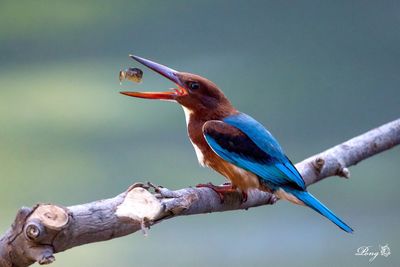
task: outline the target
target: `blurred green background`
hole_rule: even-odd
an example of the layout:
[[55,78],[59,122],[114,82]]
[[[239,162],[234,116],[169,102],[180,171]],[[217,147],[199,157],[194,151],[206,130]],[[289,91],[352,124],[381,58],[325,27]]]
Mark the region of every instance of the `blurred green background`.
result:
[[[180,70],[200,74],[216,82],[239,109],[251,115],[267,126],[280,141],[289,156],[296,162],[374,127],[399,117],[400,105],[400,1],[0,1],[0,229],[3,233],[12,222],[18,208],[24,205],[31,206],[38,202],[50,202],[67,205],[87,202],[116,195],[136,181],[148,181],[175,189],[210,181],[220,184],[224,179],[208,169],[200,168],[188,138],[182,110],[173,103],[140,100],[121,96],[119,90],[163,90],[172,85],[168,81],[144,68],[144,82],[139,85],[128,83],[119,86],[118,71],[122,68],[138,65],[126,57],[131,52]],[[299,266],[368,266],[368,257],[353,256],[359,246],[389,245],[393,252],[389,258],[378,257],[370,266],[400,266],[399,195],[400,181],[399,177],[400,149],[396,148],[367,160],[352,168],[351,180],[331,178],[310,187],[310,191],[355,229],[354,235],[347,235],[314,211],[281,201],[277,205],[248,210],[179,218],[167,221],[152,228],[148,237],[136,234],[106,242],[82,246],[57,255],[57,260],[52,266]]]

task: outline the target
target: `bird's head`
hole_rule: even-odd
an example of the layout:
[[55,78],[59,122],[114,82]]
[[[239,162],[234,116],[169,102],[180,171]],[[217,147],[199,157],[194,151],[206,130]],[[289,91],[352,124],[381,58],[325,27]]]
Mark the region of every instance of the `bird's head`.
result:
[[220,109],[233,109],[232,105],[219,88],[211,81],[198,75],[177,71],[165,66],[137,56],[130,55],[130,57],[175,83],[176,87],[164,92],[120,92],[122,94],[133,97],[149,99],[154,99],[172,101],[176,102],[193,112],[200,111],[204,112],[211,111],[216,111]]

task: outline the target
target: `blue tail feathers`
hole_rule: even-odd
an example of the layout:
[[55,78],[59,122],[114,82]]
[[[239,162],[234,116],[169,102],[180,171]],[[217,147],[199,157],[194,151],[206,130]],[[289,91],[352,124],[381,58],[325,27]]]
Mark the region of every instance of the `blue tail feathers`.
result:
[[284,190],[289,193],[290,193],[296,197],[300,200],[306,205],[316,211],[330,220],[343,230],[349,233],[353,233],[353,229],[344,222],[339,218],[323,204],[311,194],[310,193],[306,191],[302,191],[293,189],[289,189],[289,190],[285,188]]

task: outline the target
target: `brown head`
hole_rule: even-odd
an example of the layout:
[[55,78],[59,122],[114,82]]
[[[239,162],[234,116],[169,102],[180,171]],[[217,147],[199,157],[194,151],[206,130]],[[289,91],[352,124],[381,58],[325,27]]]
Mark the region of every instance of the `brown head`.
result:
[[165,66],[137,56],[131,55],[130,57],[170,80],[177,86],[169,91],[159,92],[122,92],[120,93],[128,96],[149,99],[157,99],[177,102],[194,113],[205,115],[212,114],[228,115],[236,111],[235,110],[230,102],[216,84],[201,76],[189,73],[177,71]]

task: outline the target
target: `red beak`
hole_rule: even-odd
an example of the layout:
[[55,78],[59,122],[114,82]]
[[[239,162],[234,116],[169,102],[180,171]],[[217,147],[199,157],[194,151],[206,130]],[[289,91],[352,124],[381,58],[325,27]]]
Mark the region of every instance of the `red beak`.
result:
[[121,94],[133,97],[149,99],[169,100],[176,100],[174,99],[178,96],[184,95],[186,93],[182,93],[177,89],[173,90],[175,91],[156,92],[120,92]]
[[178,87],[178,89],[172,89],[172,91],[160,92],[119,92],[122,94],[133,97],[144,98],[149,99],[170,100],[175,100],[177,96],[181,96],[187,94],[186,90],[184,88],[178,76],[178,72],[172,69],[165,66],[143,58],[134,55],[130,55],[131,58],[160,74],[175,83]]

